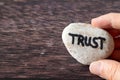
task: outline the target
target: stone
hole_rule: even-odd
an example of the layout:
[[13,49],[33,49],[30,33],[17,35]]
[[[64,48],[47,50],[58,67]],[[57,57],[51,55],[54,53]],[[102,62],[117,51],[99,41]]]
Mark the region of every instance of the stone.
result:
[[110,56],[114,49],[114,41],[111,35],[106,31],[102,29],[95,27],[92,26],[92,25],[84,23],[72,23],[70,24],[63,30],[62,35],[62,39],[64,44],[68,51],[71,55],[73,57],[79,62],[85,65],[89,65],[91,62],[106,58],[109,56]]

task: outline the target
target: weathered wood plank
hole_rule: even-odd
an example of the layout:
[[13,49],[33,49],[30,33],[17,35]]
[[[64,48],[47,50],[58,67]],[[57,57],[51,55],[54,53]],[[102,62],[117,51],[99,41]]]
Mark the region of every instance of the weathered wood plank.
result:
[[61,35],[63,28],[72,22],[90,22],[91,18],[110,12],[115,11],[117,12],[120,11],[120,4],[119,0],[114,1],[112,0],[107,1],[105,0],[90,0],[92,1],[86,0],[51,0],[10,0],[0,0],[0,76],[1,78],[8,77],[13,78],[11,77],[18,78],[43,78],[70,79],[91,80],[102,80],[102,79],[94,75],[90,74],[89,69],[88,71],[88,66],[84,66],[79,63],[70,56],[64,46],[61,39]]

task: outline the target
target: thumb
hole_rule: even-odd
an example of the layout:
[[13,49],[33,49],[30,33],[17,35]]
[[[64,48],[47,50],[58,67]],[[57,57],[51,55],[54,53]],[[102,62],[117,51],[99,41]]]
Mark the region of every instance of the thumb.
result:
[[116,61],[112,60],[98,60],[100,61],[96,61],[92,63],[91,63],[89,68],[91,73],[95,74],[105,79],[110,80],[120,80],[120,63]]

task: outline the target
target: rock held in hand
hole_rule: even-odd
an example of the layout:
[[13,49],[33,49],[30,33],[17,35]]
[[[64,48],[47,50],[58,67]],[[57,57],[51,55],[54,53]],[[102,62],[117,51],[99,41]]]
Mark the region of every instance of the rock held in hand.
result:
[[102,29],[96,27],[92,27],[90,24],[80,23],[72,23],[66,27],[63,31],[62,36],[63,44],[64,42],[65,46],[70,54],[79,62],[83,64],[88,65],[92,62],[98,60],[106,58],[113,52],[114,48],[114,41],[111,35],[106,31]]

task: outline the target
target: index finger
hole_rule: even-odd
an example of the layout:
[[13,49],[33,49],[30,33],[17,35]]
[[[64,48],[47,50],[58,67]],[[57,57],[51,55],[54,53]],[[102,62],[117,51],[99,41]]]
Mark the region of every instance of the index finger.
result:
[[104,15],[103,15],[99,17],[95,18],[91,20],[91,24],[96,27],[105,28],[109,28],[120,29],[120,13],[109,13]]

